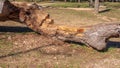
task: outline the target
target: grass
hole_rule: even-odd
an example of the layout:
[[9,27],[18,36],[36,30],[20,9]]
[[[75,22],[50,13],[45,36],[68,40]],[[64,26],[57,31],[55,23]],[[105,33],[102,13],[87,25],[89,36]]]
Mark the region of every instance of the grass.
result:
[[[2,60],[2,63],[0,63],[0,66],[4,68],[5,68],[9,67],[7,66],[12,67],[27,68],[31,67],[40,68],[48,68],[49,66],[53,68],[84,68],[82,67],[87,68],[84,66],[89,66],[90,63],[94,63],[93,64],[97,62],[102,61],[100,59],[104,60],[102,59],[110,58],[108,59],[114,58],[119,60],[120,58],[119,54],[118,56],[120,50],[119,49],[111,48],[110,47],[109,52],[97,52],[97,51],[92,49],[85,46],[81,46],[78,44],[74,44],[72,43],[70,47],[72,50],[72,51],[68,51],[72,54],[71,56],[63,55],[47,55],[40,53],[40,51],[39,50],[33,51],[27,53],[21,54],[17,54],[19,55],[8,57],[2,59],[4,60],[0,59],[1,62]],[[2,42],[5,42],[5,40],[0,41]],[[8,48],[11,48],[9,47],[7,48],[8,47],[4,47],[6,48],[9,50]],[[74,49],[75,53],[71,53],[73,52]],[[12,64],[11,61],[14,61]],[[5,43],[1,43],[3,44]],[[1,47],[0,49],[2,49]],[[3,49],[2,51],[4,51]],[[2,54],[4,54],[3,52]],[[7,61],[4,61],[5,60]]]
[[117,9],[120,8],[120,3],[118,2],[104,2],[106,3],[102,3],[106,6],[108,7],[106,8],[113,8]]
[[[87,2],[78,3],[72,2],[55,2],[51,3],[49,2],[40,2],[41,6],[43,3],[44,6],[48,6],[60,8],[89,8],[89,3]],[[116,9],[120,8],[120,3],[118,2],[105,2],[100,4],[103,5],[107,7],[108,8],[118,8]]]
[[94,12],[92,11],[85,11],[87,10],[80,11],[79,9],[79,11],[68,9],[59,9],[55,8],[57,9],[47,9],[47,11],[54,20],[56,24],[64,25],[73,26],[79,26],[84,25],[82,26],[86,25],[84,26],[88,25],[92,25],[101,23],[106,22],[120,21],[120,10],[116,9],[111,9],[110,11],[98,14],[94,14]]
[[[120,48],[109,48],[107,52],[99,52],[90,48],[87,47],[83,45],[82,47],[80,44],[71,43],[69,47],[64,48],[63,52],[66,54],[53,55],[49,55],[41,53],[40,50],[31,51],[31,52],[20,54],[17,55],[4,58],[0,58],[0,67],[5,68],[9,67],[7,66],[14,68],[31,68],[29,67],[38,68],[50,68],[48,67],[55,68],[84,68],[93,67],[97,68],[96,65],[101,66],[106,66],[105,68],[107,68],[106,64],[107,65],[114,66],[114,67],[119,66],[120,54]],[[62,9],[55,8],[51,9],[46,9],[50,14],[50,15],[54,20],[55,18],[55,23],[60,25],[73,26],[79,27],[82,25],[86,26],[87,25],[92,25],[97,24],[102,22],[103,23],[107,21],[102,18],[105,16],[108,18],[114,18],[119,19],[116,21],[120,21],[120,10],[118,9],[113,9],[108,12],[98,14],[94,14],[93,11],[79,11],[67,9]],[[12,41],[8,40],[8,37],[12,36],[13,37],[16,35],[20,35],[20,37],[17,39],[21,39],[21,35],[22,36],[27,34],[31,34],[35,35],[35,33],[33,32],[25,32],[21,33],[0,33],[0,50],[0,56],[3,55],[11,53],[14,53],[9,51],[14,47],[13,44],[14,41],[10,42]],[[17,23],[12,23],[8,21],[9,22],[2,23],[2,21],[0,25],[5,25],[9,26],[14,25],[20,25]],[[32,36],[34,37],[32,38],[27,37],[28,39],[32,39],[36,37]],[[20,52],[22,49],[23,48],[19,48]],[[14,51],[16,52],[19,50],[17,49]],[[6,36],[3,38],[1,38],[2,36]],[[39,42],[40,42],[42,41],[40,39]],[[68,51],[64,51],[65,50],[66,50],[68,49]],[[71,54],[69,57],[68,54]],[[34,46],[34,42],[32,45]],[[111,59],[115,59],[115,62],[114,60]],[[21,40],[24,41],[24,39]],[[46,43],[44,42],[42,42],[42,43]],[[62,51],[62,49],[59,50]],[[32,40],[35,41],[37,40]],[[29,42],[28,40],[27,42]],[[42,44],[38,44],[40,45]],[[106,60],[107,58],[107,62]],[[112,62],[114,61],[114,63]]]
[[101,13],[101,15],[113,18],[115,18],[119,20],[120,18],[120,10],[118,9],[111,9],[111,10],[107,12]]
[[7,36],[2,39],[0,39],[0,52],[1,50],[0,55],[3,54],[9,53],[10,48],[14,47],[11,45],[13,45],[11,41],[6,40],[7,37],[8,39],[7,35],[5,35]]
[[[82,46],[78,44],[71,43],[71,44],[70,48],[73,49],[68,51],[70,52],[67,52],[72,54],[71,56],[67,56],[66,54],[68,53],[65,53],[65,55],[46,55],[41,53],[39,50],[32,51],[27,53],[15,55],[15,56],[8,57],[1,59],[0,58],[0,63],[1,61],[3,62],[1,63],[0,64],[0,66],[4,68],[11,67],[27,68],[31,67],[40,68],[48,68],[49,66],[53,68],[84,68],[82,67],[87,68],[84,66],[88,66],[92,63],[95,64],[93,63],[100,64],[95,62],[98,62],[102,60],[107,58],[111,59],[115,58],[113,59],[118,59],[118,60],[120,59],[120,55],[119,54],[120,50],[116,48],[111,48],[107,51],[109,52],[99,52],[90,48],[86,47],[87,46]],[[5,38],[0,40],[0,45],[1,45],[5,46],[1,48],[0,49],[3,49],[0,51],[2,55],[6,54],[6,53],[3,52],[7,51],[11,51],[8,49],[12,49],[12,47],[8,47],[9,43],[12,43],[10,42],[6,42]],[[11,36],[11,34],[7,34],[7,38],[9,36]],[[10,53],[12,52],[7,52],[7,54],[9,53]],[[76,51],[75,52],[75,53],[72,52]],[[10,62],[13,61],[12,63]],[[21,35],[23,35],[22,33]],[[118,64],[117,62],[116,64]],[[4,61],[5,60],[7,61]]]
[[76,8],[85,8],[89,7],[88,3],[84,2],[86,3],[76,3],[72,2],[74,3],[68,2],[64,3],[66,2],[59,2],[49,5],[48,6],[60,8],[69,8],[67,7]]
[[5,64],[0,64],[0,68],[5,68],[10,67]]
[[[50,9],[46,11],[49,13],[50,13],[51,17],[54,19],[55,23],[65,25],[74,26],[79,26],[80,24],[83,25],[89,23],[87,22],[91,23],[89,22],[93,23],[97,21],[98,21],[97,16],[93,15],[91,11],[77,11],[73,10],[59,9]],[[95,21],[92,20],[93,18],[94,20]],[[64,14],[64,18],[63,16]],[[74,22],[74,25],[73,24]]]

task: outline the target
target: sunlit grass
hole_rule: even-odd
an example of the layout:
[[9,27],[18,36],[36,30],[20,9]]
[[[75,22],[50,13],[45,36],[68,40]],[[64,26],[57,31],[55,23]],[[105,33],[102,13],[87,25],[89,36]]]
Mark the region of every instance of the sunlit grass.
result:
[[83,3],[76,3],[72,2],[74,3],[70,2],[65,2],[67,3],[63,2],[59,2],[55,3],[48,6],[54,7],[58,7],[61,8],[59,7],[64,8],[69,8],[67,7],[76,8],[84,8],[89,7],[89,4],[85,2]]
[[[90,64],[88,63],[95,64],[101,60],[103,60],[107,58],[109,59],[108,61],[108,63],[110,59],[120,59],[120,54],[119,56],[120,50],[119,48],[115,48],[111,47],[105,52],[100,52],[88,47],[83,45],[81,46],[80,44],[70,43],[71,46],[68,48],[72,48],[67,52],[70,52],[71,56],[67,56],[66,54],[68,54],[65,52],[64,51],[65,55],[47,55],[40,53],[40,51],[39,50],[33,51],[27,53],[21,54],[15,55],[17,56],[7,57],[5,58],[6,60],[1,59],[2,62],[1,61],[0,67],[5,68],[6,68],[7,65],[11,67],[14,65],[19,67],[20,68],[26,68],[31,66],[28,66],[32,64],[32,63],[39,68],[45,68],[45,65],[48,64],[48,66],[51,65],[54,67],[52,68],[86,68],[82,66],[86,66]],[[99,17],[92,12],[94,11],[79,11],[64,9],[46,9],[50,14],[50,15],[55,21],[55,23],[64,25],[73,26],[79,26],[83,24],[86,26],[86,25],[90,25],[97,24],[101,22],[105,23],[104,22],[101,18],[97,18]],[[27,34],[37,34],[34,32],[23,32],[19,33],[14,33],[6,34],[8,33],[1,34],[7,36],[3,39],[4,38],[0,39],[0,56],[3,55],[14,53],[15,52],[10,52],[13,46],[11,41],[6,39],[10,36],[14,36],[14,34],[18,34],[22,35]],[[102,18],[104,16],[120,19],[120,10],[118,9],[113,9],[107,12],[98,14],[99,16],[100,14]],[[8,24],[10,25],[14,25],[14,23],[12,24]],[[15,51],[17,52],[18,50],[16,49]],[[12,64],[11,61],[14,61]],[[3,61],[5,63],[2,63]],[[8,23],[10,23],[9,21]],[[22,50],[21,48],[20,50]],[[116,64],[118,64],[117,62]],[[54,59],[55,58],[57,59]]]

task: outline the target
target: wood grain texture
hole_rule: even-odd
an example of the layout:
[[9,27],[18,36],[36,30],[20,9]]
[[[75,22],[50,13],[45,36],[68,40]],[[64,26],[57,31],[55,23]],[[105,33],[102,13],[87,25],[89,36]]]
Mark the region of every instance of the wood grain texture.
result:
[[[11,3],[8,1],[6,1],[4,5],[4,7],[3,11],[4,11],[2,16],[0,16],[0,18],[3,18],[3,16],[5,20],[9,20],[18,21],[22,23],[27,25],[28,27],[36,32],[40,33],[40,34],[45,36],[48,37],[52,37],[50,38],[54,37],[63,41],[71,41],[83,43],[98,50],[104,50],[102,49],[106,48],[107,40],[108,42],[109,38],[116,37],[120,37],[120,23],[106,24],[100,24],[88,27],[84,27],[80,28],[64,26],[55,25],[53,20],[51,18],[50,20],[50,15],[43,10],[42,7],[38,6],[37,4],[27,5],[27,4],[23,6],[22,5],[22,4]],[[5,13],[6,11],[7,13],[7,14]]]

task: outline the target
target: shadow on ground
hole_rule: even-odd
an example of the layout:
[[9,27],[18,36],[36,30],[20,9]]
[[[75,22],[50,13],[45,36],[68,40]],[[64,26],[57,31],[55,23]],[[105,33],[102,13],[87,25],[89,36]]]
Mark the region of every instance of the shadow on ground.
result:
[[112,9],[106,9],[104,10],[98,12],[101,13],[102,13],[110,11]]
[[114,41],[108,41],[108,42],[105,49],[99,51],[99,50],[97,51],[102,52],[106,52],[110,49],[108,48],[120,48],[120,42]]
[[113,41],[109,41],[107,44],[107,48],[113,47],[114,48],[120,48],[120,42]]
[[[107,52],[109,48],[112,48],[110,47],[115,48],[120,48],[120,41],[108,41],[108,42],[105,49],[103,50],[98,51],[100,50],[97,51],[101,52]],[[81,46],[85,46],[85,44],[79,42],[69,41],[64,41],[70,44],[72,43],[73,44],[77,44]],[[94,48],[93,47],[93,49],[94,49]],[[96,50],[96,49],[95,48],[95,50]]]
[[0,26],[0,32],[32,32],[34,31],[26,27],[14,26]]
[[[0,26],[0,32],[34,32],[32,30],[26,27],[14,26],[15,27],[11,26]],[[0,56],[0,59],[3,58],[16,55],[21,54],[27,53],[31,51],[37,50],[44,47],[49,46],[51,45],[50,44],[43,46],[34,48],[24,51],[22,51],[10,54]],[[120,42],[111,41],[110,40],[107,44],[106,50],[104,50],[105,52],[108,51],[109,48],[111,47],[116,48],[120,48]],[[76,42],[68,41],[64,41],[66,42],[72,44],[70,43],[74,44],[78,44],[82,46],[84,46],[84,44]],[[49,55],[55,55],[53,54],[46,54]],[[59,55],[62,53],[58,54]]]
[[17,55],[22,54],[28,53],[29,52],[34,51],[47,46],[50,46],[50,44],[44,46],[33,48],[28,50],[22,51],[17,52],[8,54],[6,55],[2,55],[1,54],[0,59],[8,57]]

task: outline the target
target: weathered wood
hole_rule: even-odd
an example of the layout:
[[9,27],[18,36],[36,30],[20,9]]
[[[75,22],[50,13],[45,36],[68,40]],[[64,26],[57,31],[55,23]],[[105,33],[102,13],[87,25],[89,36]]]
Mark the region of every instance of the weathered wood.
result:
[[82,34],[81,36],[77,36],[77,35],[70,36],[65,38],[66,37],[61,37],[65,40],[68,40],[77,42],[81,42],[98,50],[104,50],[102,49],[106,48],[107,40],[108,42],[109,38],[116,37],[120,37],[120,23],[114,23],[112,24],[101,24],[93,26],[86,28],[86,29]]
[[1,15],[4,3],[5,0],[0,0],[0,13]]
[[[7,2],[9,3],[6,3],[3,9],[3,11],[4,11],[8,10],[7,11],[9,12],[6,14],[4,14],[4,12],[3,13],[3,16],[0,16],[1,17],[5,16],[4,17],[11,20],[18,21],[25,24],[30,28],[35,31],[41,34],[42,35],[44,35],[50,37],[54,37],[61,40],[66,41],[71,41],[80,42],[86,44],[88,46],[90,46],[98,50],[101,50],[105,48],[106,46],[107,40],[112,37],[119,37],[120,35],[120,23],[108,24],[100,24],[93,26],[87,27],[83,27],[79,28],[63,26],[55,25],[52,19],[51,20],[49,14],[44,11],[43,10],[42,8],[35,4],[31,5],[26,5],[22,6],[22,4],[18,4]],[[6,7],[7,9],[5,9]],[[7,6],[8,5],[10,6]],[[11,7],[13,8],[10,8]]]

